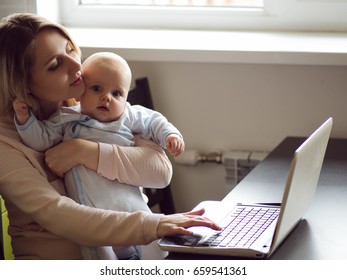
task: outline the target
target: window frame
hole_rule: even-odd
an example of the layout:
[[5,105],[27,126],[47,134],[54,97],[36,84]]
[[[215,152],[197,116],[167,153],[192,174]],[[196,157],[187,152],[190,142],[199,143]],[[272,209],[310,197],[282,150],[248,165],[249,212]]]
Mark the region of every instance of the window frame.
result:
[[[58,4],[59,6],[59,20],[61,24],[70,27],[116,28],[148,29],[203,30],[219,30],[228,31],[243,30],[290,31],[347,31],[347,0],[264,0],[264,10],[256,8],[249,9],[241,8],[234,8],[229,10],[224,8],[199,8],[177,7],[168,8],[162,7],[138,7],[120,6],[116,7],[108,6],[82,6],[78,4],[79,0],[60,0]],[[44,0],[38,0],[38,6],[40,2],[48,2]]]

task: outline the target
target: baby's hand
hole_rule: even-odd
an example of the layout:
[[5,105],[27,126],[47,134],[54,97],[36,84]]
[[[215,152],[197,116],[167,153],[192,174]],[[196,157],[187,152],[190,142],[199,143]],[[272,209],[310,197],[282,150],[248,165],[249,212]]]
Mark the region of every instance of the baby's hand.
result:
[[26,123],[29,119],[30,117],[29,108],[27,104],[23,101],[17,98],[13,101],[13,108],[15,112],[17,121],[18,124],[22,125]]
[[170,134],[166,139],[166,148],[172,156],[176,157],[182,154],[185,148],[185,145],[182,139],[178,136],[174,134]]

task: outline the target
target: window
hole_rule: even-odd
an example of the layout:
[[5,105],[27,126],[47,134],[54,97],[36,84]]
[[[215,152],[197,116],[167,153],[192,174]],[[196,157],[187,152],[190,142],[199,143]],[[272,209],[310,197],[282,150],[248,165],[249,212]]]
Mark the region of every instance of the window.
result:
[[[113,0],[62,0],[58,2],[60,12],[59,17],[62,24],[72,27],[92,27],[149,29],[179,29],[202,30],[279,30],[320,31],[347,31],[347,0],[217,0],[135,0],[131,1]],[[43,0],[37,2],[48,2]]]
[[131,6],[135,5],[140,6],[167,6],[165,7],[174,6],[197,7],[249,7],[247,8],[256,7],[260,8],[263,7],[263,0],[80,0],[80,5],[122,5]]

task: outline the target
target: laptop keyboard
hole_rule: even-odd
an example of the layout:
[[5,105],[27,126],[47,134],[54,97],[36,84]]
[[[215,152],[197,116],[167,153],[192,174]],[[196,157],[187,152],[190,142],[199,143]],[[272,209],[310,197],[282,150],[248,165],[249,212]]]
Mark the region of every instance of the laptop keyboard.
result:
[[222,231],[212,234],[209,238],[198,245],[199,246],[216,247],[226,247],[249,248],[257,239],[270,225],[278,216],[279,212],[279,208],[258,207],[246,206],[237,206],[235,211],[228,217],[228,219],[222,222]]

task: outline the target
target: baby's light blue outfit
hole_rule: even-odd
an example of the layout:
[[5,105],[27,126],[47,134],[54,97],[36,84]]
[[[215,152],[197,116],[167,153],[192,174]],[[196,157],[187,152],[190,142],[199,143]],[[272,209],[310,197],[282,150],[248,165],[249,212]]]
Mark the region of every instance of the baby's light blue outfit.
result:
[[[105,123],[100,122],[85,115],[81,114],[79,105],[71,107],[63,107],[55,113],[47,120],[39,122],[32,113],[26,124],[16,126],[22,140],[26,145],[38,151],[43,151],[63,141],[75,138],[79,138],[101,143],[116,144],[122,146],[134,146],[134,134],[138,134],[145,139],[151,139],[165,148],[165,139],[170,134],[176,134],[181,137],[180,133],[162,114],[139,105],[131,105],[127,103],[123,114],[118,121]],[[138,186],[132,186],[120,183],[116,180],[112,181],[83,166],[79,165],[65,174],[65,184],[69,197],[82,204],[97,208],[129,212],[140,211],[150,211]],[[102,246],[90,248],[82,247],[82,252],[86,259],[128,259],[139,258],[139,246],[121,247],[113,247]]]

